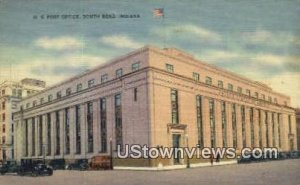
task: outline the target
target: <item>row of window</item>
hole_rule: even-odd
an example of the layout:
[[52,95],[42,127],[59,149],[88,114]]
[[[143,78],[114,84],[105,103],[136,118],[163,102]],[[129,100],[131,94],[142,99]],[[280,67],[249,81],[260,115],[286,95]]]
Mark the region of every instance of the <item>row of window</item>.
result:
[[[166,70],[171,73],[175,72],[174,71],[174,66],[170,64],[166,64]],[[193,72],[192,76],[195,81],[200,81],[200,75],[199,73]],[[208,76],[206,76],[205,81],[206,84],[208,85],[212,85],[212,78]],[[233,84],[229,83],[227,85],[227,89],[230,91],[234,91],[234,87]],[[223,81],[219,80],[218,79],[218,84],[217,86],[222,89],[224,89],[224,85]],[[277,98],[272,99],[272,97],[270,96],[268,96],[268,100],[269,102],[273,102],[277,104]],[[237,87],[237,92],[241,94],[243,94],[243,88],[241,87]],[[251,91],[248,89],[246,89],[245,92],[246,95],[251,96]],[[259,94],[258,92],[254,92],[254,97],[258,99],[259,98]],[[263,95],[262,93],[260,98],[263,100],[266,100],[266,98],[264,94]],[[288,102],[284,102],[286,106],[287,103]]]
[[[115,73],[116,78],[123,76],[123,70],[124,69],[120,68],[116,70]],[[135,71],[140,69],[140,62],[137,62],[132,64],[132,71]],[[108,74],[105,74],[101,75],[101,83],[104,83],[108,81]],[[87,81],[88,88],[89,88],[93,87],[95,84],[95,79],[92,79]],[[83,85],[82,83],[78,83],[76,87],[76,92],[79,92],[83,90]],[[72,94],[72,88],[70,87],[65,90],[66,97]],[[62,93],[63,92],[59,91],[56,94],[56,99],[60,99],[62,97]],[[48,96],[47,101],[50,102],[54,100],[54,98],[52,94],[51,94],[49,95]],[[32,107],[34,107],[38,105],[38,102],[39,101],[35,100],[32,103]],[[41,104],[45,103],[45,98],[40,98],[40,102],[39,103]],[[30,108],[30,103],[26,103],[26,108]],[[21,110],[22,109],[25,107],[21,106]]]
[[[262,147],[262,124],[266,124],[265,125],[266,130],[265,134],[266,138],[266,144],[268,148],[270,146],[269,139],[270,141],[269,135],[268,124],[269,124],[268,120],[271,119],[271,124],[273,136],[272,139],[272,146],[275,146],[275,132],[278,136],[278,146],[281,147],[280,122],[280,113],[271,113],[270,119],[267,111],[265,111],[265,119],[263,123],[261,119],[261,111],[258,111],[259,137],[259,146]],[[236,104],[231,104],[231,112],[232,118],[231,123],[227,123],[226,105],[227,103],[223,101],[221,104],[221,113],[222,135],[222,139],[223,147],[228,147],[227,136],[227,124],[232,124],[232,129],[233,147],[237,148],[237,117]],[[198,147],[204,147],[204,135],[203,126],[202,103],[202,96],[198,95],[196,97],[196,120],[198,135]],[[209,113],[210,137],[211,147],[216,147],[216,133],[215,110],[215,103],[214,99],[209,99]],[[178,93],[176,89],[171,89],[171,119],[173,124],[178,124],[179,122],[178,118],[179,116],[178,97]],[[242,143],[243,147],[246,147],[246,115],[245,106],[241,105],[240,108],[241,125],[242,139]],[[254,108],[251,107],[249,110],[250,130],[250,135],[251,137],[250,144],[252,148],[254,145]],[[291,117],[289,114],[289,131],[291,134]],[[275,128],[275,116],[277,116],[277,131]]]
[[[61,155],[61,139],[64,143],[64,154],[70,154],[70,119],[69,108],[65,108],[63,112],[64,126],[64,138],[62,139],[60,134],[62,121],[60,116],[61,112],[56,111],[54,116],[55,120],[54,128],[55,136],[55,145],[54,147],[55,151],[55,155]],[[38,155],[41,156],[44,150],[45,155],[51,155],[52,147],[51,126],[51,116],[49,112],[46,116],[46,136],[47,140],[45,144],[43,142],[43,121],[42,116],[38,116],[38,128],[35,127],[35,118],[29,118],[32,119],[31,133],[35,133],[35,130],[38,129],[38,139],[39,137],[38,145],[39,151]],[[115,129],[116,149],[118,145],[122,146],[123,144],[122,114],[121,99],[121,94],[117,94],[115,97]],[[101,118],[100,122],[101,146],[99,152],[106,153],[107,151],[107,137],[106,102],[106,98],[101,98],[99,102],[100,104],[100,114],[99,112]],[[90,153],[94,152],[94,143],[93,120],[93,102],[86,102],[87,109],[87,113],[85,119],[87,123],[87,152]],[[82,110],[80,104],[75,107],[75,143],[76,141],[75,150],[75,154],[81,154],[81,126]],[[29,156],[28,148],[29,138],[28,136],[29,132],[29,127],[28,119],[25,120],[25,156]],[[32,134],[31,141],[31,155],[34,156],[36,155],[35,138],[35,134]],[[47,148],[42,148],[47,145]]]
[[[14,88],[12,89],[12,93],[11,95],[15,97],[21,98],[23,94],[23,90],[22,89],[18,89]],[[27,95],[31,95],[30,94],[38,92],[39,91],[31,90],[26,90],[25,93],[26,91]],[[6,96],[6,92],[4,88],[3,90],[0,91],[0,95],[4,96],[5,94]]]

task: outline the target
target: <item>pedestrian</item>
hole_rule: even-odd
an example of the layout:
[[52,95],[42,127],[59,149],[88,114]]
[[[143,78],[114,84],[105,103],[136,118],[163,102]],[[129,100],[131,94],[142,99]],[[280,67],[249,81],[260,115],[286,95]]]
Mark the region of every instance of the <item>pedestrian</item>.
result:
[[213,161],[214,159],[213,154],[211,154],[210,159],[211,165],[213,165]]
[[217,154],[216,158],[216,162],[219,163],[220,161],[220,154]]

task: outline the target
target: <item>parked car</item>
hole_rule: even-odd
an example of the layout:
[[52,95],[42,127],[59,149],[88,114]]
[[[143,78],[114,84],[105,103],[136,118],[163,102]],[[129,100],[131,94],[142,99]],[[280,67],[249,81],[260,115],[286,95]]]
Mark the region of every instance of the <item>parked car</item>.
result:
[[18,173],[18,172],[20,168],[21,167],[17,165],[16,161],[5,161],[4,163],[0,165],[0,174],[3,175],[7,173]]
[[24,175],[28,175],[26,174],[33,176],[47,175],[51,175],[53,174],[53,170],[52,167],[49,166],[44,164],[44,161],[39,159],[21,159],[21,165],[19,169],[18,174],[23,176]]
[[107,170],[108,169],[112,169],[111,162],[111,157],[106,155],[107,156],[95,156],[91,158],[91,161],[89,165],[90,167],[90,169],[95,170],[103,169]]
[[65,162],[65,159],[54,159],[52,160],[47,164],[53,168],[53,170],[64,169],[65,169],[65,164],[66,166]]
[[65,169],[72,170],[87,170],[89,167],[88,160],[86,159],[79,159],[74,162],[75,163],[67,164],[65,167]]

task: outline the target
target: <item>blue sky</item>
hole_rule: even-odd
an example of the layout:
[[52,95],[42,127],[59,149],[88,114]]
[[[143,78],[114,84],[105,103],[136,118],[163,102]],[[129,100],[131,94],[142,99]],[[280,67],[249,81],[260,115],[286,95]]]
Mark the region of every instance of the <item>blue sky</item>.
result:
[[[277,91],[290,95],[292,99],[292,105],[300,107],[300,1],[294,0],[281,1],[277,0],[202,0],[172,1],[168,0],[154,1],[149,0],[145,1],[129,0],[122,1],[106,0],[13,0],[0,0],[0,81],[11,78],[16,80],[26,77],[38,78],[47,81],[49,86],[92,67],[101,64],[107,60],[126,53],[147,44],[151,44],[160,47],[176,47],[192,54],[198,59],[240,74],[252,79],[264,82]],[[80,14],[81,19],[41,19],[40,15],[66,15]],[[118,16],[114,19],[82,19],[83,14],[114,14]],[[153,17],[153,8],[164,8],[165,18]],[[120,14],[138,14],[141,18],[117,18]],[[36,15],[39,19],[33,19]]]

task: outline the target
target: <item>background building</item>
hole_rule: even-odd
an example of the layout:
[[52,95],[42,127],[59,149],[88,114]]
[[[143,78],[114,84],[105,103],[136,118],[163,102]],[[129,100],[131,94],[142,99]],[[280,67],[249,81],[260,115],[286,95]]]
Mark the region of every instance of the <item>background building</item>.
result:
[[[17,159],[26,158],[44,157],[48,160],[61,159],[71,160],[85,158],[90,158],[95,155],[108,155],[111,147],[115,151],[117,145],[132,144],[146,145],[150,147],[182,147],[186,146],[213,147],[234,147],[239,150],[244,147],[277,147],[281,151],[297,150],[296,139],[295,111],[290,105],[290,97],[276,92],[266,85],[202,62],[184,52],[174,48],[159,49],[151,46],[147,46],[112,60],[103,65],[60,83],[23,100],[19,104],[19,110],[14,116],[17,138],[14,145]],[[157,166],[159,162],[165,165],[183,164],[185,160],[173,159],[128,159],[114,159],[115,165],[136,166]],[[202,162],[200,160],[192,159],[192,163]],[[112,138],[112,146],[108,144]]]
[[300,108],[297,108],[296,111],[296,118],[297,132],[297,147],[299,150],[300,146]]
[[0,160],[12,159],[14,156],[13,144],[14,140],[14,127],[12,119],[12,113],[17,110],[17,103],[22,99],[20,98],[26,97],[35,93],[45,88],[45,82],[39,80],[26,78],[19,82],[9,81],[4,81],[0,86],[0,130]]

